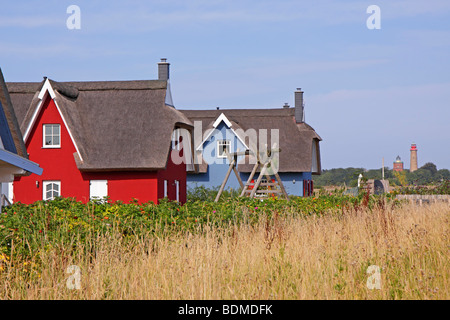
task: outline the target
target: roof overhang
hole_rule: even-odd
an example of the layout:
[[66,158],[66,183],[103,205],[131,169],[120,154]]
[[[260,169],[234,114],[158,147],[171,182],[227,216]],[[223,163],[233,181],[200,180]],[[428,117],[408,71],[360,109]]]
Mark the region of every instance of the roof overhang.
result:
[[33,162],[18,155],[3,149],[0,149],[0,170],[7,171],[11,174],[19,175],[23,175],[27,174],[27,172],[36,174],[41,175],[44,169],[40,167],[37,163]]

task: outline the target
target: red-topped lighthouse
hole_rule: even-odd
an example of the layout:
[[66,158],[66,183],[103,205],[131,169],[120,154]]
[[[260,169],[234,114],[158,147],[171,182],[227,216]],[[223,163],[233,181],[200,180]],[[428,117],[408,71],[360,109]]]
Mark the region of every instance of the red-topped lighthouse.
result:
[[411,144],[410,155],[410,172],[416,171],[418,168],[417,152],[417,148],[415,143],[413,143]]

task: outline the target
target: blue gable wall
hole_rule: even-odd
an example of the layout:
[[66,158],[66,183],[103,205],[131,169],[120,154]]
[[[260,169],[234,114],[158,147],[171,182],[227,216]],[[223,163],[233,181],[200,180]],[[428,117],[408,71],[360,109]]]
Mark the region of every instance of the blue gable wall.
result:
[[0,103],[0,136],[5,150],[9,151],[13,153],[17,153],[17,152],[9,127],[1,102]]
[[[309,172],[279,172],[280,179],[281,179],[284,187],[286,191],[289,195],[299,196],[303,196],[303,180],[311,180],[313,175]],[[244,183],[247,181],[250,174],[248,173],[241,173],[241,178]],[[254,178],[255,182],[259,174],[255,174]]]
[[[224,122],[221,122],[214,131],[208,140],[204,142],[202,155],[208,164],[208,169],[206,173],[196,174],[187,174],[187,186],[189,190],[198,186],[203,186],[207,188],[215,188],[220,187],[225,177],[229,167],[229,161],[226,159],[218,159],[216,156],[217,140],[228,139],[231,143],[231,152],[242,151],[246,150],[245,147],[233,132],[232,130],[228,128]],[[280,177],[286,190],[289,195],[303,196],[303,180],[308,180],[312,179],[311,172],[293,172],[287,173],[279,172]],[[233,189],[237,190],[241,188],[233,171],[231,173],[226,185],[226,189]],[[241,180],[245,184],[250,174],[248,173],[240,173]],[[238,162],[243,158],[238,157]],[[256,182],[257,173],[254,178]]]
[[[242,151],[246,150],[245,146],[240,141],[230,128],[228,128],[224,122],[221,122],[213,132],[207,141],[204,142],[203,147],[203,152],[202,154],[204,159],[208,164],[208,169],[207,173],[201,174],[188,174],[187,179],[187,188],[193,188],[197,186],[203,186],[207,188],[213,188],[221,185],[225,177],[229,167],[229,161],[225,158],[217,158],[217,140],[230,140],[230,148],[231,152]],[[226,188],[240,189],[239,183],[233,171],[227,182]],[[238,161],[243,158],[239,157]]]

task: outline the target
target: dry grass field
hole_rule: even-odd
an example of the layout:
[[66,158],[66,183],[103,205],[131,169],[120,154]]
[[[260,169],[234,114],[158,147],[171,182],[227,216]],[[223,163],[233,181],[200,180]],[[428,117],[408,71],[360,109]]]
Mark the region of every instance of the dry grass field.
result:
[[[364,211],[349,210],[342,215],[331,214],[267,219],[262,215],[257,225],[242,224],[238,227],[209,228],[198,234],[185,232],[164,237],[149,236],[136,239],[134,243],[123,244],[121,237],[114,235],[93,237],[86,242],[96,242],[96,250],[89,255],[66,254],[64,247],[40,252],[39,258],[44,266],[37,276],[24,279],[20,270],[16,268],[0,274],[0,299],[284,299],[450,299],[450,252],[449,229],[450,207],[440,203],[423,206],[407,204],[394,208],[388,206]],[[373,281],[378,275],[367,273],[369,266],[377,266],[379,270],[379,287]],[[32,268],[34,263],[31,259],[24,268]],[[76,269],[67,269],[74,264]]]

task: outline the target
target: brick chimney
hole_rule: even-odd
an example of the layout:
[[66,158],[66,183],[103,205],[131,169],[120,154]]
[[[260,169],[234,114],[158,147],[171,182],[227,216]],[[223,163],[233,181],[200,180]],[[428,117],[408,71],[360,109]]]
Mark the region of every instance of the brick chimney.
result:
[[301,88],[297,88],[297,89],[294,94],[295,96],[295,119],[296,123],[300,123],[304,122],[304,113],[303,94],[305,92],[301,91]]
[[169,78],[169,69],[170,63],[168,63],[166,58],[161,58],[161,62],[158,63],[158,80],[166,80],[166,82]]

